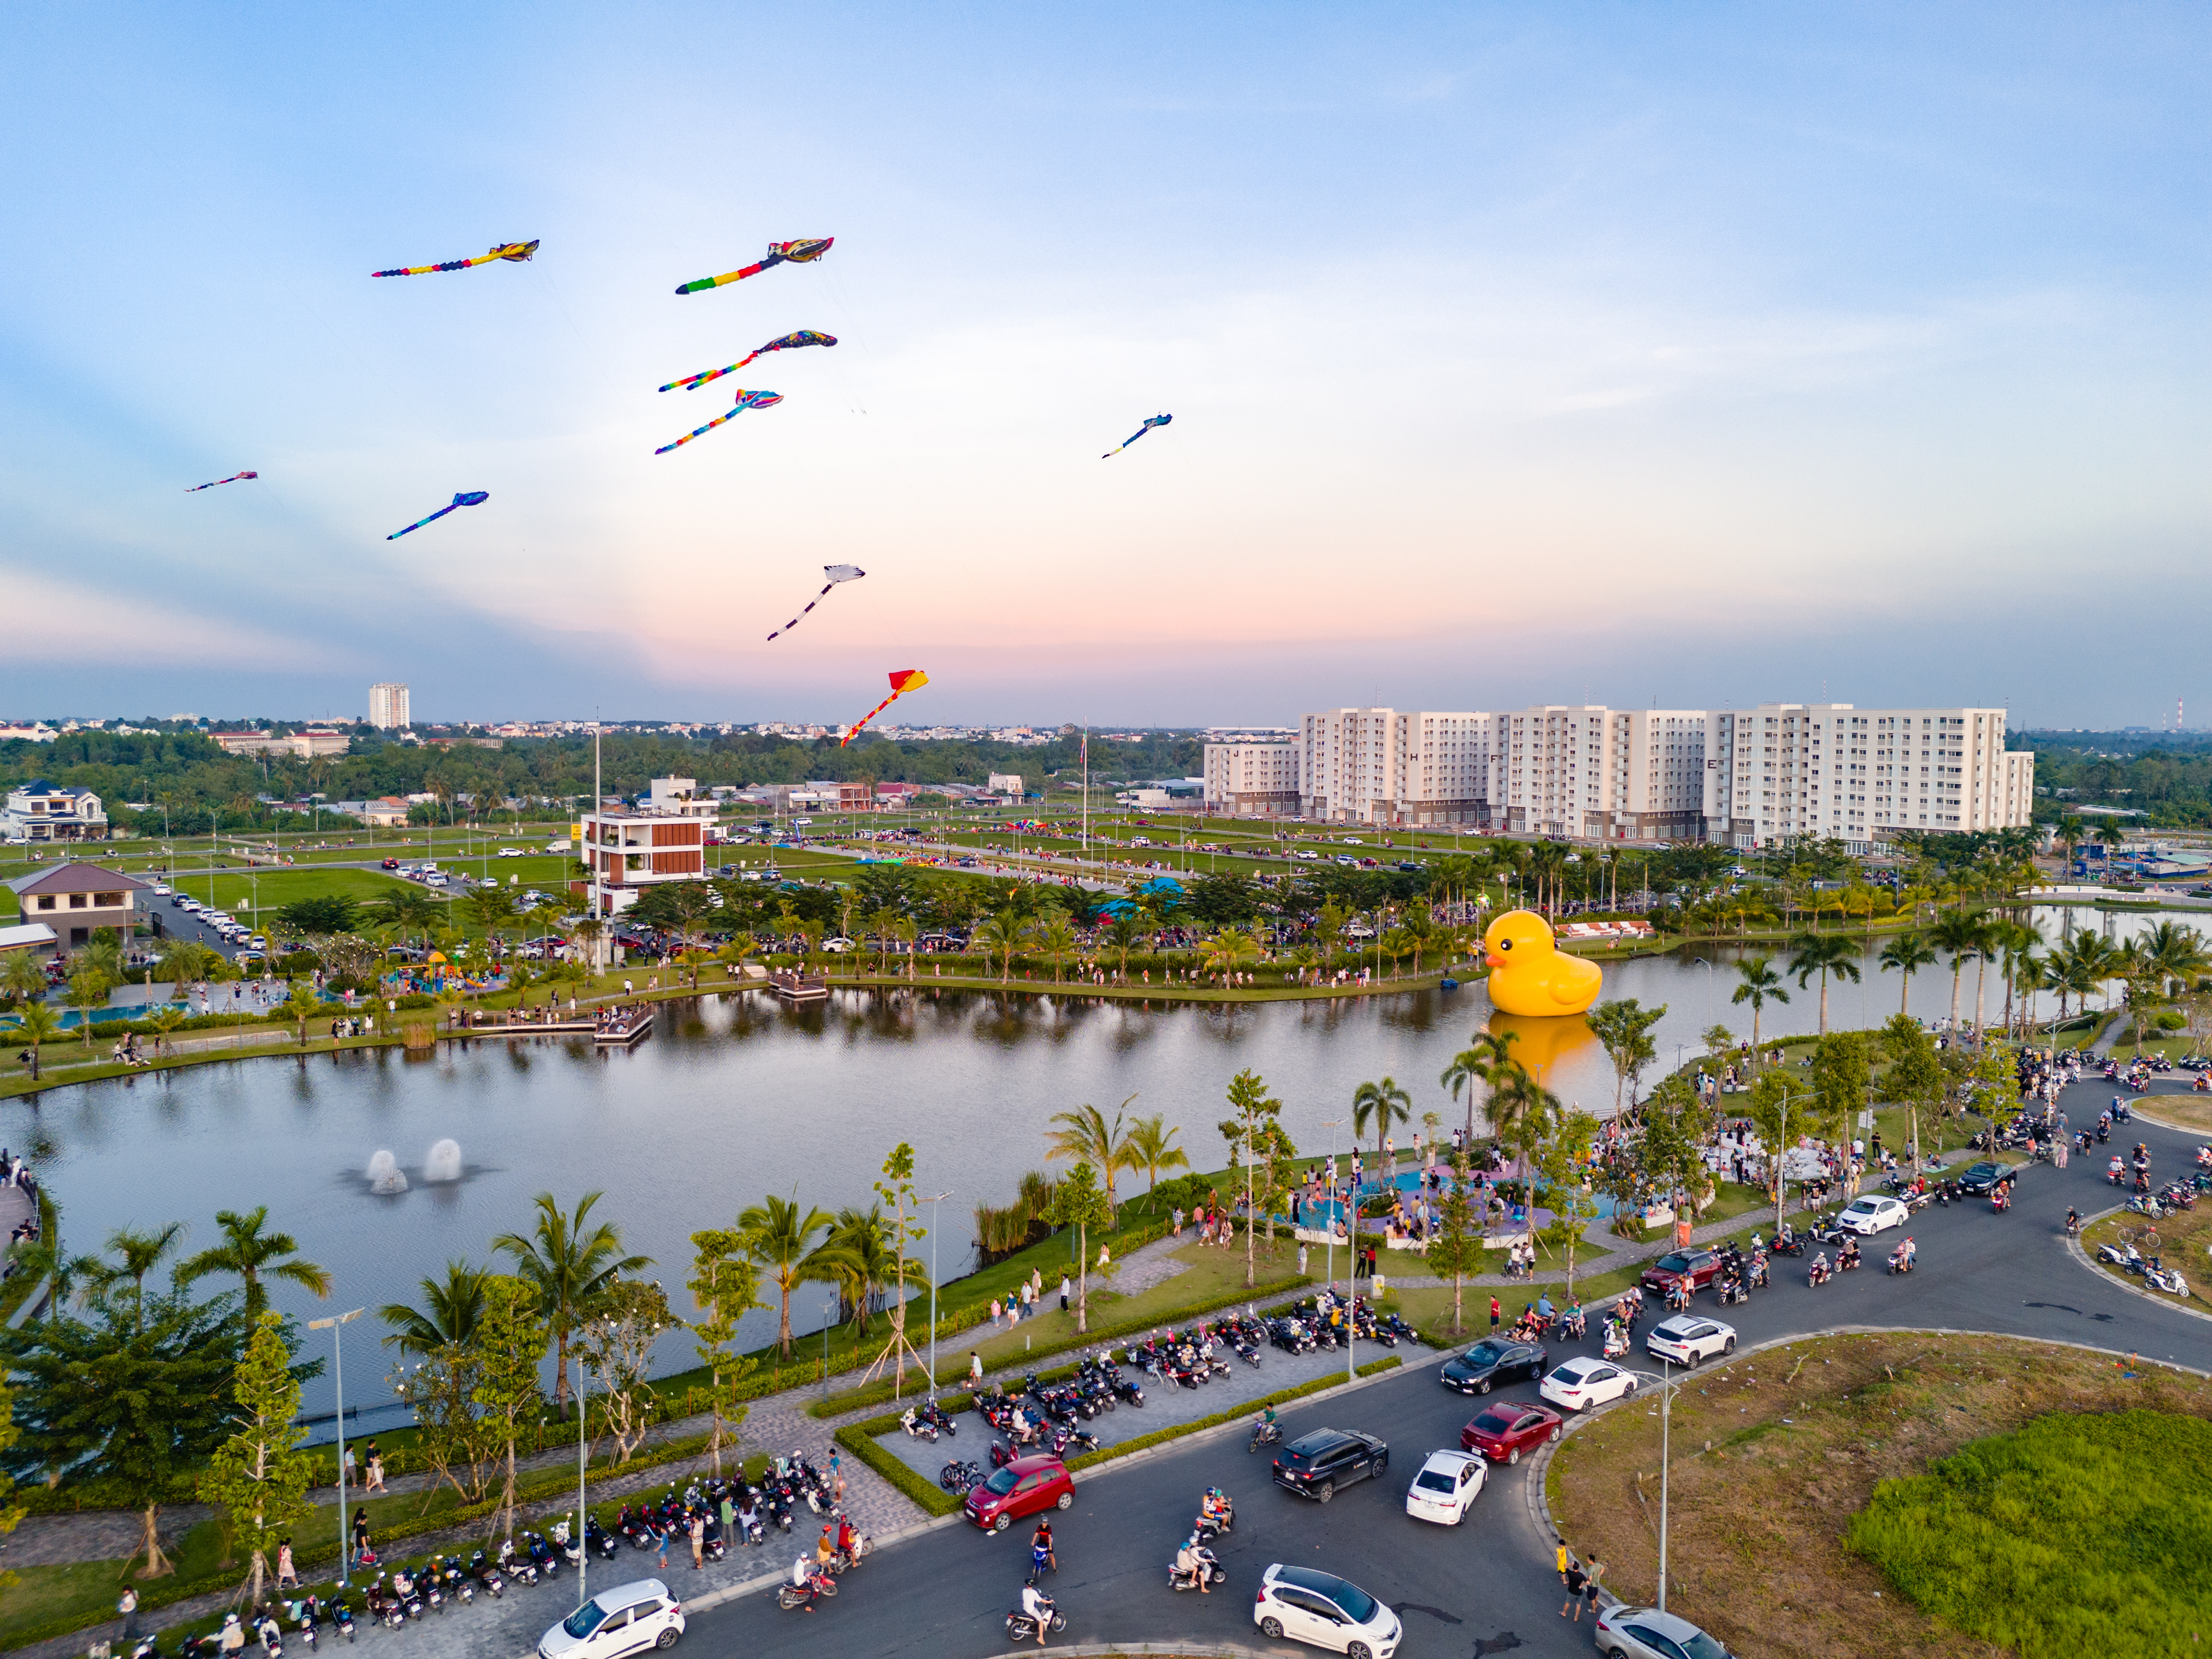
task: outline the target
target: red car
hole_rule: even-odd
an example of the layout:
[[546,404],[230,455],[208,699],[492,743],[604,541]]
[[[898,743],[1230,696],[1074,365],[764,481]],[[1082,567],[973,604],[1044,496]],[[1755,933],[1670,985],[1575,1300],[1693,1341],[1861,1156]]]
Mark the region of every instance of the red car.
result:
[[399,866],[399,860],[395,858],[386,858],[381,864],[382,868],[387,870],[397,870]]
[[1562,1432],[1562,1417],[1547,1407],[1531,1403],[1503,1401],[1489,1407],[1463,1428],[1460,1443],[1463,1451],[1478,1452],[1491,1462],[1513,1463]]
[[1016,1520],[1049,1508],[1068,1509],[1073,1502],[1073,1483],[1061,1459],[1048,1454],[1019,1458],[994,1471],[987,1480],[969,1491],[964,1510],[969,1519],[986,1530],[1004,1531]]
[[1707,1287],[1719,1273],[1722,1261],[1717,1254],[1703,1248],[1673,1251],[1659,1258],[1640,1277],[1643,1288],[1663,1295],[1677,1283],[1687,1279],[1692,1292]]

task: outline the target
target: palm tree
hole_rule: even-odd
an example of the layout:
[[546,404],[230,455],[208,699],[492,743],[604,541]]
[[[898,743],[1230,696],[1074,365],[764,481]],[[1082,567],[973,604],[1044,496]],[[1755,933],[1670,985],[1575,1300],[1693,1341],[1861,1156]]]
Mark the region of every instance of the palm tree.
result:
[[1073,929],[1063,915],[1054,915],[1032,923],[1028,931],[1035,950],[1053,965],[1054,983],[1060,982],[1065,963],[1074,951],[1076,942]]
[[590,1225],[587,1216],[604,1194],[594,1190],[580,1199],[572,1215],[564,1215],[551,1193],[541,1193],[534,1201],[537,1217],[532,1234],[503,1233],[492,1240],[492,1249],[514,1257],[516,1277],[532,1285],[538,1294],[540,1315],[553,1331],[556,1346],[556,1407],[565,1421],[568,1391],[567,1358],[573,1334],[590,1316],[596,1302],[620,1275],[652,1265],[651,1258],[641,1255],[623,1256],[620,1229],[611,1222]]
[[1978,959],[1983,945],[1983,925],[1980,913],[1956,907],[1939,912],[1929,934],[1934,945],[1950,955],[1954,980],[1949,1021],[1954,1037],[1958,1030],[1962,969],[1966,960]]
[[38,1081],[42,1074],[40,1050],[44,1042],[58,1039],[64,1029],[60,1018],[44,1002],[33,1002],[23,1007],[20,1013],[18,1029],[29,1049],[32,1081]]
[[264,1273],[302,1286],[320,1299],[329,1297],[332,1283],[331,1273],[319,1266],[299,1257],[297,1242],[288,1233],[263,1231],[269,1211],[265,1205],[243,1214],[228,1210],[217,1211],[215,1218],[225,1237],[222,1243],[202,1251],[181,1263],[176,1272],[179,1283],[188,1284],[212,1273],[228,1273],[240,1279],[245,1286],[244,1313],[250,1328],[267,1305],[267,1292],[262,1282]]
[[1224,986],[1243,963],[1255,959],[1259,953],[1258,943],[1247,933],[1233,928],[1224,928],[1201,942],[1200,949],[1208,971],[1221,974]]
[[1127,958],[1129,953],[1145,937],[1145,928],[1133,908],[1127,908],[1114,915],[1104,930],[1105,939],[1118,953],[1119,980],[1126,983]]
[[1133,1093],[1122,1102],[1110,1127],[1097,1107],[1086,1103],[1072,1111],[1055,1114],[1048,1121],[1066,1127],[1049,1133],[1048,1160],[1066,1158],[1078,1163],[1087,1163],[1101,1174],[1109,1209],[1115,1203],[1115,1171],[1137,1167],[1132,1157],[1129,1137],[1122,1127],[1122,1112],[1138,1096]]
[[849,1206],[840,1211],[827,1237],[809,1258],[817,1271],[837,1285],[850,1321],[865,1335],[879,1295],[898,1283],[927,1282],[920,1263],[909,1259],[902,1273],[893,1244],[890,1225],[878,1201],[865,1212]]
[[1909,1014],[1910,978],[1921,968],[1937,961],[1938,953],[1916,928],[1897,935],[1881,952],[1878,961],[1882,969],[1899,974],[1902,983],[1900,1012]]
[[185,1224],[180,1220],[149,1232],[124,1227],[110,1234],[106,1248],[116,1255],[114,1262],[91,1257],[81,1258],[71,1267],[84,1275],[94,1297],[103,1298],[127,1279],[131,1284],[133,1330],[137,1330],[143,1305],[144,1279],[177,1244],[185,1230]]
[[1381,1168],[1385,1139],[1393,1124],[1410,1121],[1410,1095],[1387,1075],[1378,1081],[1362,1082],[1355,1090],[1352,1099],[1352,1115],[1355,1140],[1364,1133],[1370,1121],[1375,1127],[1377,1169]]
[[1469,1048],[1453,1056],[1438,1079],[1456,1102],[1463,1086],[1468,1091],[1467,1139],[1472,1143],[1477,1085],[1486,1091],[1494,1090],[1510,1068],[1516,1065],[1510,1051],[1521,1033],[1510,1030],[1497,1032],[1478,1031]]
[[2156,976],[2162,994],[2174,995],[2177,985],[2185,991],[2191,980],[2212,966],[2212,956],[2208,956],[2204,939],[2195,929],[2171,922],[2158,922],[2139,942],[2151,972]]
[[1148,1175],[1148,1195],[1156,1184],[1159,1170],[1191,1167],[1186,1151],[1169,1144],[1181,1130],[1164,1127],[1164,1114],[1155,1113],[1151,1118],[1134,1120],[1127,1131],[1128,1169],[1144,1168]]
[[1815,972],[1820,978],[1819,1033],[1825,1037],[1828,1030],[1827,992],[1830,975],[1860,983],[1862,976],[1855,949],[1844,936],[1816,933],[1801,935],[1791,944],[1796,953],[1789,968],[1802,989]]
[[1763,1060],[1760,1045],[1760,1018],[1764,1006],[1769,1000],[1786,1005],[1790,1000],[1781,975],[1772,970],[1769,957],[1761,956],[1739,961],[1736,965],[1740,982],[1732,994],[1732,1006],[1748,1002],[1753,1011],[1752,1063],[1755,1071]]
[[988,960],[994,954],[1000,957],[1002,985],[1010,981],[1012,956],[1020,946],[1028,927],[1009,910],[1003,910],[981,921],[970,934],[969,945],[981,950]]
[[419,1281],[423,1297],[421,1309],[394,1303],[380,1307],[378,1316],[393,1329],[382,1341],[404,1353],[429,1354],[472,1341],[483,1306],[486,1271],[457,1260],[448,1260],[444,1283],[425,1277]]
[[307,1023],[322,1012],[325,1006],[320,997],[308,981],[302,980],[293,981],[287,1000],[271,1012],[295,1021],[298,1024],[300,1041],[303,1048],[307,1044]]
[[817,1236],[834,1225],[833,1217],[816,1206],[801,1211],[793,1194],[789,1200],[769,1194],[761,1205],[747,1206],[736,1219],[748,1254],[761,1265],[780,1293],[778,1349],[783,1357],[790,1357],[793,1347],[789,1309],[792,1295],[799,1285],[817,1279],[822,1267],[811,1261]]
[[0,966],[0,994],[3,994],[13,1003],[20,1005],[42,1000],[50,988],[43,965],[27,951],[16,951],[9,954],[3,966]]
[[1528,1177],[1531,1159],[1563,1112],[1562,1103],[1522,1066],[1511,1066],[1486,1101],[1485,1112],[1500,1144],[1515,1154],[1529,1232],[1533,1239],[1535,1208]]

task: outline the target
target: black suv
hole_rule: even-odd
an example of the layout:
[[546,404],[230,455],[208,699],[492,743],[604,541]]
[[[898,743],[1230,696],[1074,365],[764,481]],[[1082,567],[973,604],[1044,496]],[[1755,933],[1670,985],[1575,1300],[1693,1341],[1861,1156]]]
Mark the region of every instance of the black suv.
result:
[[1322,1429],[1313,1431],[1286,1445],[1274,1461],[1272,1475],[1276,1484],[1324,1504],[1331,1500],[1337,1488],[1386,1471],[1389,1461],[1389,1445],[1379,1438],[1359,1431]]
[[2013,1173],[2009,1167],[1991,1162],[1976,1163],[1958,1177],[1959,1188],[1962,1193],[1976,1195],[1984,1194]]

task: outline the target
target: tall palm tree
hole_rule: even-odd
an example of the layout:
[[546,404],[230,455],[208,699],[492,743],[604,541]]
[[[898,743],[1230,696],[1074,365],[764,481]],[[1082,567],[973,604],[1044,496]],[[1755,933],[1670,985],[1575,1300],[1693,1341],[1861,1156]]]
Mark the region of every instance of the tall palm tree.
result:
[[890,1224],[878,1201],[865,1212],[848,1206],[840,1211],[828,1236],[810,1258],[817,1271],[837,1285],[849,1319],[864,1335],[868,1329],[876,1304],[885,1292],[897,1294],[896,1287],[918,1282],[927,1285],[927,1273],[920,1263],[910,1259],[902,1267],[896,1261]]
[[1563,1113],[1562,1103],[1522,1066],[1512,1065],[1486,1100],[1484,1109],[1500,1145],[1514,1152],[1530,1236],[1534,1237],[1535,1206],[1528,1177],[1534,1157]]
[[799,1208],[794,1194],[789,1200],[769,1194],[760,1205],[748,1206],[737,1217],[737,1227],[752,1259],[759,1264],[779,1292],[779,1352],[787,1358],[793,1349],[789,1311],[792,1295],[799,1285],[819,1278],[823,1265],[811,1260],[817,1237],[834,1225],[834,1218],[818,1207]]
[[1119,979],[1126,983],[1127,958],[1129,953],[1145,937],[1145,927],[1132,907],[1115,915],[1104,929],[1104,939],[1118,953]]
[[1950,956],[1953,975],[1950,1021],[1954,1038],[1958,1030],[1962,970],[1967,960],[1978,960],[1984,944],[1983,918],[1980,912],[1956,907],[1940,911],[1929,933],[1933,945]]
[[1934,963],[1939,955],[1918,930],[1913,928],[1898,935],[1881,951],[1878,961],[1882,969],[1897,973],[1901,978],[1900,1012],[1909,1014],[1910,979],[1919,969]]
[[1820,978],[1819,1031],[1824,1038],[1828,1031],[1828,984],[1831,975],[1857,983],[1862,980],[1856,950],[1843,935],[1827,935],[1816,933],[1801,935],[1791,943],[1796,953],[1789,967],[1801,988],[1805,989],[1811,976],[1817,972]]
[[1516,1065],[1510,1053],[1521,1033],[1509,1030],[1498,1032],[1478,1031],[1469,1047],[1453,1056],[1439,1077],[1439,1085],[1446,1088],[1456,1102],[1463,1087],[1468,1094],[1466,1138],[1472,1144],[1478,1085],[1486,1092],[1494,1090],[1508,1069]]
[[484,1304],[486,1271],[458,1260],[448,1260],[443,1283],[425,1276],[419,1282],[423,1297],[420,1309],[395,1302],[379,1309],[379,1317],[393,1329],[382,1340],[404,1353],[429,1354],[472,1340]]
[[1054,914],[1031,924],[1029,932],[1033,948],[1053,965],[1054,983],[1060,983],[1064,964],[1075,950],[1076,941],[1074,931],[1063,915]]
[[70,1265],[71,1272],[82,1275],[93,1297],[104,1299],[130,1280],[132,1329],[137,1330],[143,1309],[144,1279],[175,1247],[185,1231],[185,1224],[179,1220],[151,1231],[123,1227],[111,1233],[105,1247],[115,1256],[112,1261],[94,1257],[81,1257]]
[[1770,1000],[1787,1005],[1790,1000],[1781,975],[1771,969],[1770,957],[1760,956],[1739,961],[1736,964],[1740,982],[1732,994],[1732,1005],[1749,1004],[1753,1011],[1752,1063],[1754,1070],[1761,1064],[1760,1018],[1764,1006]]
[[1387,1075],[1378,1081],[1364,1082],[1356,1087],[1352,1098],[1352,1117],[1355,1141],[1365,1130],[1370,1121],[1374,1124],[1378,1171],[1383,1154],[1385,1139],[1394,1124],[1410,1121],[1410,1095]]
[[988,961],[994,954],[1000,957],[1002,985],[1011,979],[1011,957],[1018,950],[1027,932],[1027,926],[1008,908],[986,918],[970,933],[969,947],[981,951]]
[[1064,1127],[1048,1133],[1048,1160],[1065,1158],[1075,1163],[1087,1163],[1100,1173],[1109,1209],[1115,1205],[1115,1173],[1119,1170],[1134,1168],[1128,1133],[1123,1129],[1123,1112],[1138,1096],[1133,1093],[1123,1101],[1109,1127],[1099,1109],[1086,1103],[1073,1110],[1054,1114],[1048,1122]]
[[1128,1165],[1132,1171],[1143,1168],[1148,1174],[1148,1194],[1156,1186],[1159,1170],[1191,1167],[1187,1151],[1170,1144],[1180,1132],[1179,1127],[1165,1127],[1163,1114],[1155,1113],[1152,1117],[1133,1121],[1127,1133]]
[[46,1042],[58,1039],[64,1029],[59,1018],[44,1002],[33,1002],[23,1006],[18,1017],[18,1029],[29,1050],[32,1080],[38,1081],[42,1074],[40,1048]]
[[3,965],[0,965],[0,994],[4,994],[11,1003],[20,1005],[42,1000],[50,989],[49,982],[42,965],[27,950],[9,952]]
[[189,1257],[177,1269],[179,1282],[188,1284],[211,1273],[228,1273],[240,1278],[245,1287],[244,1313],[250,1328],[267,1307],[267,1291],[262,1281],[264,1274],[301,1286],[320,1299],[328,1297],[332,1285],[331,1275],[320,1266],[299,1257],[296,1240],[288,1233],[263,1231],[269,1208],[264,1205],[246,1213],[219,1210],[215,1218],[224,1236],[222,1243]]
[[2177,986],[2185,991],[2191,981],[2212,966],[2212,956],[2208,956],[2204,938],[2193,928],[2172,922],[2159,922],[2140,940],[2140,947],[2164,994],[2175,994]]
[[568,1394],[568,1353],[574,1332],[588,1319],[597,1301],[623,1273],[634,1273],[653,1264],[651,1257],[623,1255],[620,1229],[612,1223],[589,1224],[589,1214],[604,1194],[595,1190],[580,1199],[572,1215],[564,1215],[551,1193],[541,1193],[533,1202],[538,1215],[532,1234],[503,1233],[492,1239],[492,1249],[514,1257],[515,1276],[532,1285],[538,1294],[540,1314],[554,1334],[556,1346],[556,1407],[565,1421]]

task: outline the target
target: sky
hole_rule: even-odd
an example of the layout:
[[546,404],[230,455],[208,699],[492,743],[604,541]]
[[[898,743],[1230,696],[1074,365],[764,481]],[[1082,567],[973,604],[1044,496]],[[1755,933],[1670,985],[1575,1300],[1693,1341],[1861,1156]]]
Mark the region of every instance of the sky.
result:
[[[881,697],[888,670],[927,669],[908,720],[1283,725],[1336,704],[1490,709],[1547,702],[1739,707],[1768,699],[2007,705],[2016,725],[2158,725],[2180,696],[2212,719],[2212,657],[2185,642],[2212,590],[2206,257],[2211,12],[2195,6],[1344,6],[31,5],[11,9],[0,298],[0,716],[363,713],[370,681],[410,682],[416,719],[854,719]],[[674,287],[756,260],[770,240],[827,235],[829,256],[690,297]],[[836,334],[837,348],[774,355],[699,392],[654,390],[800,327]],[[377,282],[368,274],[533,237],[533,262]],[[654,448],[727,409],[738,386],[784,395],[668,455]],[[784,639],[766,641],[841,561],[866,568]],[[393,543],[386,535],[471,489],[491,498]],[[1175,421],[1108,461],[1099,457],[1158,412]],[[246,466],[259,479],[185,493]]]

